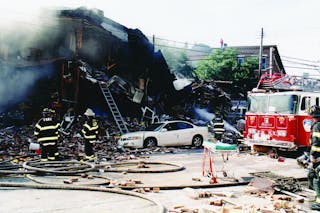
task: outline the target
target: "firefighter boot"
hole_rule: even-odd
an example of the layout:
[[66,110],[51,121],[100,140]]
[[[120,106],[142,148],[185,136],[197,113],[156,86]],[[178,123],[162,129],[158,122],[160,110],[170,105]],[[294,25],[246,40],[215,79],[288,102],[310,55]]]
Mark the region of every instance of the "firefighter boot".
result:
[[311,209],[314,210],[320,211],[320,203],[314,203],[313,205],[312,203]]

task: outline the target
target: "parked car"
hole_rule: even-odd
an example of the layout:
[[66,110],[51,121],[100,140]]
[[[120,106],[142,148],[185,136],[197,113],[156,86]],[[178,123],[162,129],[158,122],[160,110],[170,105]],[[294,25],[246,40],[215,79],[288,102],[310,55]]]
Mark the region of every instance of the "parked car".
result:
[[197,147],[201,147],[204,140],[209,138],[208,126],[198,126],[186,121],[176,120],[173,121],[167,121],[155,123],[150,125],[143,131],[133,132],[122,135],[118,141],[118,146],[137,148],[142,148],[158,146],[178,146],[191,145]]

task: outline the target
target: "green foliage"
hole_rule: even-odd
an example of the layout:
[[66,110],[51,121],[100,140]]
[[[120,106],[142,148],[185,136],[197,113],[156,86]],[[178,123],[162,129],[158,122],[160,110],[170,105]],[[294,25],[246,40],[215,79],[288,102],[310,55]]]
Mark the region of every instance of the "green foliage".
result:
[[245,63],[241,64],[235,72],[233,76],[234,77],[234,81],[241,81],[253,79],[255,78],[254,73],[254,71],[258,69],[258,58],[256,57],[247,57],[244,62]]
[[210,55],[205,59],[198,64],[194,72],[195,76],[202,80],[222,80],[235,81],[240,82],[247,81],[253,78],[254,74],[254,70],[258,68],[258,58],[249,57],[245,58],[244,64],[239,65],[237,61],[237,53],[236,49],[227,48],[225,49],[214,49]]

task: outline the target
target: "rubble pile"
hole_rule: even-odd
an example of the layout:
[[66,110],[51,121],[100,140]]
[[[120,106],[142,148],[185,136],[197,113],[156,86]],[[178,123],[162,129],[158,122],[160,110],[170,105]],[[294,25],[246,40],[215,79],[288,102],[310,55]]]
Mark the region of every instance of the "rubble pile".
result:
[[[107,119],[99,119],[100,132],[99,133],[99,138],[94,147],[98,160],[105,161],[118,161],[135,159],[140,158],[146,158],[148,154],[157,153],[174,153],[184,148],[159,147],[144,149],[131,149],[117,146],[117,141],[119,137],[118,130],[114,122]],[[34,151],[29,150],[31,142],[37,144],[36,139],[34,136],[34,124],[17,127],[13,126],[0,129],[0,161],[2,161],[19,156],[40,155],[39,149]],[[83,118],[79,115],[79,119],[68,129],[64,131],[60,131],[60,137],[58,145],[59,151],[63,159],[74,159],[81,160],[84,150],[84,142],[80,133],[82,128]],[[132,119],[127,118],[127,123],[128,121],[130,131],[137,131],[144,128],[138,121],[136,118]]]
[[12,126],[1,129],[0,134],[0,157],[17,156],[23,156],[28,154],[28,150],[30,142],[32,141],[33,133],[33,127],[31,126],[17,127]]

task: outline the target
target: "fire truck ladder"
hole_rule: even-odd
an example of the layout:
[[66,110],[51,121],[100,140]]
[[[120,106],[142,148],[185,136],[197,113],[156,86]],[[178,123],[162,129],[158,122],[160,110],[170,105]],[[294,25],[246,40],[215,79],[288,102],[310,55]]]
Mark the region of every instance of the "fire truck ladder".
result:
[[320,80],[318,79],[300,76],[294,76],[286,75],[282,77],[275,80],[271,79],[264,79],[263,83],[259,82],[261,89],[270,90],[288,90],[309,91],[320,91]]
[[99,86],[102,92],[110,110],[116,123],[121,134],[128,133],[129,131],[123,118],[117,106],[115,101],[109,88],[110,85],[114,82],[112,78],[107,81],[103,80],[103,77],[98,75],[96,75],[96,79],[98,80]]

